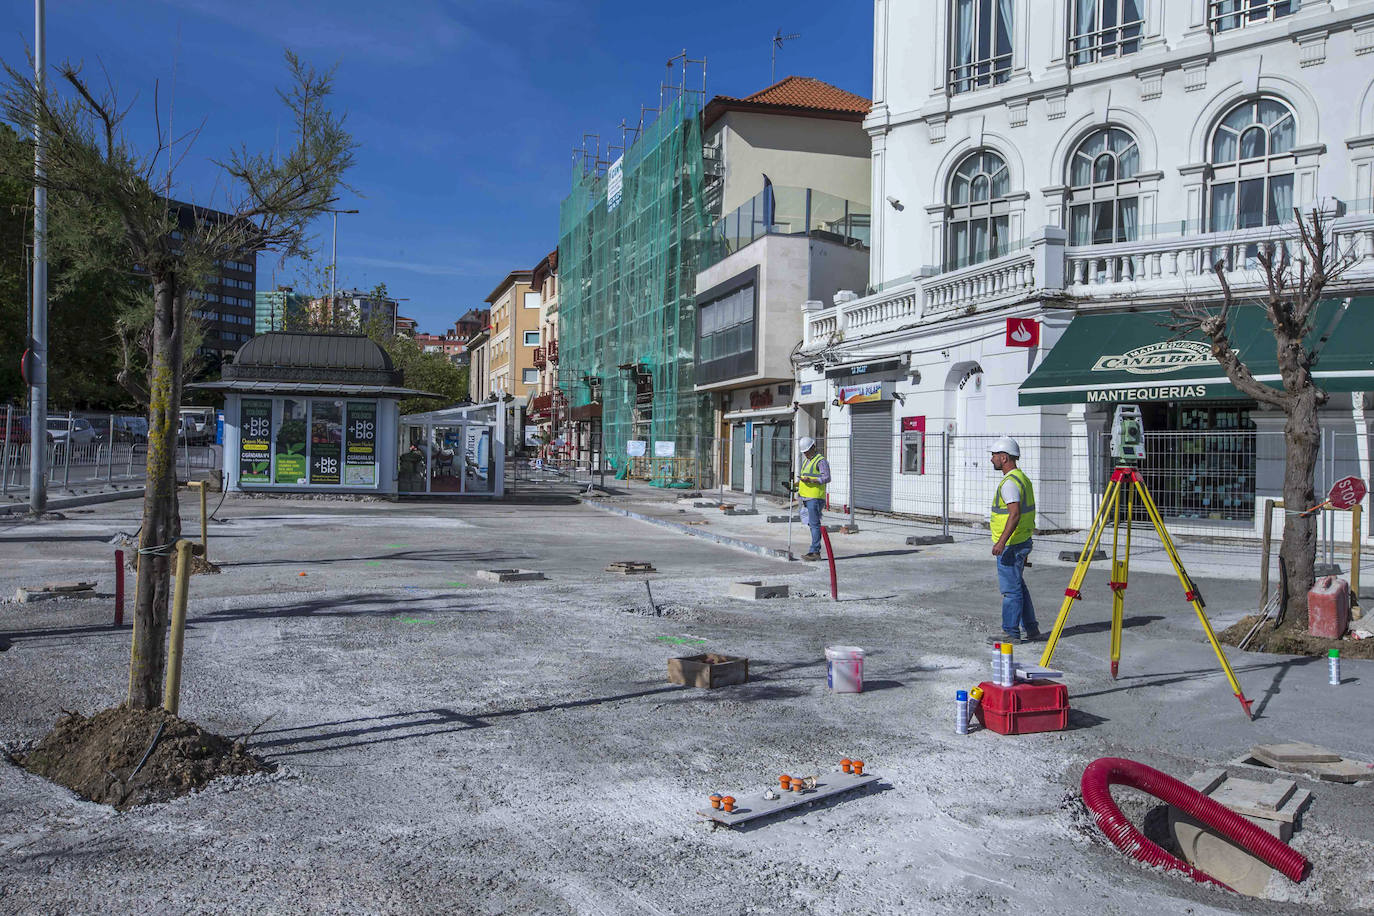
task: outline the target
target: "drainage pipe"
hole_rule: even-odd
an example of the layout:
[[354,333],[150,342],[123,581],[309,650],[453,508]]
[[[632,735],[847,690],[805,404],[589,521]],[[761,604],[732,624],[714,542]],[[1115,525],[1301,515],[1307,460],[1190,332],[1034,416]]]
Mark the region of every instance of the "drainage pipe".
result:
[[1095,760],[1085,769],[1081,782],[1084,803],[1092,813],[1097,825],[1115,846],[1130,857],[1149,865],[1180,871],[1196,881],[1231,888],[1204,872],[1173,856],[1145,837],[1122,813],[1111,796],[1111,785],[1123,785],[1140,790],[1175,807],[1204,824],[1296,882],[1302,881],[1310,871],[1310,864],[1304,856],[1244,818],[1178,780],[1141,763],[1121,758],[1106,757]]
[[820,530],[825,548],[829,567],[832,600],[838,601],[836,569],[831,542],[824,524],[823,518]]

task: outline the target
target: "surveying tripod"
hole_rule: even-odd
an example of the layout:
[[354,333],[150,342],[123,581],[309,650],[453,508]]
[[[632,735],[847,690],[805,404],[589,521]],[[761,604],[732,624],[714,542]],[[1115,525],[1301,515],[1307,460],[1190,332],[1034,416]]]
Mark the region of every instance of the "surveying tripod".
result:
[[[1184,589],[1186,600],[1192,604],[1231,686],[1247,717],[1251,717],[1251,701],[1244,696],[1234,672],[1228,662],[1204,611],[1205,603],[1200,591],[1186,571],[1155,503],[1137,469],[1127,464],[1115,468],[1065,594],[1065,598],[1039,663],[1048,668],[1074,601],[1081,598],[1081,588],[1110,516],[1113,527],[1111,567],[1112,613],[1110,654],[1112,678],[1117,676],[1121,650],[1124,596],[1127,585],[1131,539],[1131,522],[1137,493]],[[1124,549],[1119,555],[1120,537],[1123,521],[1125,525]],[[1126,493],[1124,517],[1122,510],[1122,491]]]

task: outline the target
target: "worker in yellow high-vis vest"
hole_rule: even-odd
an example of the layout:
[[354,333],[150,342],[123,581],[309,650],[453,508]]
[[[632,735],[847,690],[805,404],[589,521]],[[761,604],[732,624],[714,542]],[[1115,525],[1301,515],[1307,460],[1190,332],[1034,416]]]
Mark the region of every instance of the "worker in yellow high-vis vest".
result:
[[991,509],[990,528],[993,542],[992,553],[997,562],[997,574],[1002,600],[1002,633],[989,638],[989,642],[1032,642],[1041,638],[1030,594],[1024,581],[1024,568],[1032,548],[1036,519],[1035,495],[1030,479],[1018,466],[1020,454],[1017,440],[1002,436],[991,445],[991,464],[1003,475],[994,493]]
[[832,478],[828,462],[818,449],[813,437],[803,436],[798,443],[801,453],[801,465],[798,473],[797,490],[802,507],[802,515],[811,532],[811,543],[809,552],[803,556],[803,560],[814,561],[821,559],[821,540],[822,510],[826,494],[826,487]]

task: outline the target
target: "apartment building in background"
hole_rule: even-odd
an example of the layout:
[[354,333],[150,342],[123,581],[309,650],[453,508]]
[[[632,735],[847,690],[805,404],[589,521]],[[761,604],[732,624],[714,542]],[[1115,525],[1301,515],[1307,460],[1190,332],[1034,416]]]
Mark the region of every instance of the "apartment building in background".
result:
[[[235,259],[215,258],[212,273],[200,288],[190,294],[192,316],[200,321],[204,334],[196,353],[212,368],[255,335],[256,255],[240,255]],[[192,229],[197,221],[220,223],[230,221],[230,214],[175,200],[172,204],[179,227],[171,233],[172,240],[177,243]]]
[[380,322],[385,330],[395,333],[398,329],[398,302],[392,298],[375,296],[372,292],[353,289],[336,291],[332,296],[322,296],[311,299],[308,308],[312,325],[319,328],[351,328],[364,329],[375,320]]
[[538,389],[531,402],[528,414],[529,421],[539,427],[541,443],[547,446],[546,454],[552,456],[565,454],[569,449],[572,430],[567,400],[559,386],[558,320],[559,316],[558,277],[558,253],[555,248],[534,267],[531,282],[532,288],[539,295],[540,307],[539,321],[540,343],[534,353],[534,364],[538,374]]
[[281,286],[273,290],[260,290],[255,293],[255,309],[254,334],[260,334],[272,331],[280,331],[300,329],[306,320],[309,298],[296,292],[292,287]]
[[489,395],[512,398],[511,409],[507,414],[512,425],[506,440],[509,448],[521,448],[525,441],[524,422],[528,405],[538,390],[539,374],[534,361],[536,348],[540,346],[539,316],[540,308],[539,294],[531,288],[532,269],[510,271],[486,299],[490,309],[490,329],[487,347]]

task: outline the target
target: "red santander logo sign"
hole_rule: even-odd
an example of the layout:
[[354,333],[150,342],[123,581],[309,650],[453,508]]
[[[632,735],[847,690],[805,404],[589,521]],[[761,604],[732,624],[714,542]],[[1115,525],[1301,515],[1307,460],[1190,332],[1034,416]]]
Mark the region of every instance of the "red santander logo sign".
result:
[[1039,346],[1040,330],[1038,322],[1032,318],[1007,318],[1006,323],[1006,347],[1033,348]]

